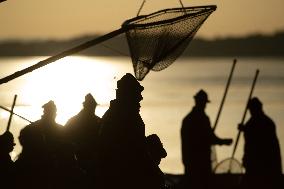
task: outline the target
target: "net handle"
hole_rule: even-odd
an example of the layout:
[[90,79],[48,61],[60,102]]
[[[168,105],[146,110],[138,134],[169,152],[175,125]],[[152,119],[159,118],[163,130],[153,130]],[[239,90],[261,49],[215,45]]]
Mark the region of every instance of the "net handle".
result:
[[6,131],[9,131],[10,129],[12,119],[13,115],[14,108],[16,104],[17,95],[14,95],[13,103],[12,106],[9,118],[8,123],[6,129]]
[[231,69],[226,85],[222,100],[219,108],[215,122],[213,128],[213,132],[215,131],[219,120],[219,118],[221,114],[223,107],[227,94],[228,90],[230,86],[231,81],[235,67],[236,63],[237,63],[237,59],[234,59],[233,62]]
[[21,70],[14,73],[5,77],[0,79],[0,85],[4,83],[6,83],[21,76],[33,71],[35,71],[34,70],[47,65],[60,59],[65,57],[79,52],[88,48],[92,46],[94,46],[105,41],[123,33],[128,30],[127,29],[123,27],[121,28],[113,31],[109,33],[94,39],[86,42],[57,54],[39,62],[33,65]]
[[[212,129],[214,133],[218,124],[219,119],[222,111],[223,107],[227,94],[228,90],[230,86],[231,81],[235,67],[236,63],[237,63],[237,59],[234,59],[233,62],[231,69],[226,85],[225,89],[220,105],[217,115],[213,128]],[[214,158],[217,163],[217,157],[216,150],[214,145],[211,146],[211,151],[215,150]],[[215,167],[215,169],[218,165],[218,163]],[[213,171],[215,172],[215,170]]]
[[[244,124],[245,119],[248,108],[248,104],[252,96],[255,86],[259,73],[259,71],[257,68],[255,75],[252,85],[248,99],[246,105],[244,113],[242,119],[241,124]],[[231,158],[233,159],[238,145],[239,139],[241,134],[241,130],[239,130],[237,136],[236,140],[232,154]]]

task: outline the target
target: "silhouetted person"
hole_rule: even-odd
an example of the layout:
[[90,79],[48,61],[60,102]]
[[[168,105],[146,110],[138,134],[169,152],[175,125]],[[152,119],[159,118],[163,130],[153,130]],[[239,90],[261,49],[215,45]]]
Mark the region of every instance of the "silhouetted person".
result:
[[9,180],[13,180],[13,164],[14,162],[12,161],[10,156],[9,153],[13,151],[15,145],[14,140],[14,138],[11,132],[7,131],[4,134],[0,135],[0,177],[2,182],[0,184],[0,188],[4,187],[5,185],[3,184],[11,184]]
[[19,138],[20,143],[22,146],[22,151],[16,163],[17,171],[22,184],[19,185],[31,188],[54,188],[58,187],[63,183],[60,183],[63,175],[61,175],[62,171],[61,166],[65,163],[62,159],[64,153],[62,131],[63,127],[55,122],[57,108],[53,101],[50,101],[42,106],[44,110],[41,119],[32,123],[21,130]]
[[90,93],[85,96],[85,100],[83,103],[83,108],[77,115],[73,117],[66,123],[65,128],[68,136],[68,140],[71,142],[75,152],[76,158],[80,167],[85,171],[87,176],[90,177],[90,181],[94,181],[95,172],[97,168],[98,143],[99,133],[101,118],[95,115],[95,111],[97,106],[97,103],[93,96]]
[[147,179],[149,171],[149,158],[146,150],[145,133],[145,125],[139,113],[140,109],[140,101],[143,99],[141,93],[144,89],[132,74],[126,73],[121,79],[117,81],[116,99],[111,101],[109,108],[102,118],[102,123],[100,135],[101,141],[101,152],[100,157],[101,163],[100,176],[101,188],[110,189],[119,188],[134,189],[132,188],[140,189],[151,188]]
[[282,168],[281,159],[280,148],[278,140],[276,133],[276,127],[273,121],[264,113],[261,102],[258,98],[254,97],[249,101],[248,106],[249,111],[251,116],[245,125],[239,125],[239,129],[244,132],[245,145],[244,148],[243,165],[245,168],[247,177],[246,177],[252,186],[256,186],[256,184],[261,184],[258,186],[264,186],[272,189],[275,184],[282,173]]
[[190,113],[183,119],[181,131],[182,147],[182,159],[184,167],[185,175],[185,179],[190,182],[191,188],[209,188],[208,183],[211,178],[212,171],[211,162],[211,146],[216,144],[221,145],[229,145],[232,143],[232,139],[222,139],[216,136],[212,130],[209,118],[205,112],[206,104],[209,102],[207,94],[204,90],[200,90],[194,97],[195,105]]
[[151,178],[153,188],[162,189],[164,189],[166,186],[165,182],[164,173],[160,170],[159,165],[161,161],[161,159],[166,157],[167,155],[167,153],[162,144],[159,137],[155,134],[154,134],[147,136],[146,139],[147,150],[149,154],[150,160],[152,164],[151,167],[152,173],[148,174],[150,180]]

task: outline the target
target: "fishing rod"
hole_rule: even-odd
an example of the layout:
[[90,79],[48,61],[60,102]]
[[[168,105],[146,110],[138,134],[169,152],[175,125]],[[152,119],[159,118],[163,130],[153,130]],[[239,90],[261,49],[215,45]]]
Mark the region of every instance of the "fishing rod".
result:
[[24,117],[14,112],[13,112],[7,108],[3,106],[0,105],[0,108],[8,112],[13,113],[13,115],[14,115],[30,123],[31,123],[33,122]]
[[10,129],[12,119],[13,115],[13,111],[16,104],[17,95],[14,95],[13,103],[12,106],[9,118],[8,123],[6,129],[6,131],[9,131]]

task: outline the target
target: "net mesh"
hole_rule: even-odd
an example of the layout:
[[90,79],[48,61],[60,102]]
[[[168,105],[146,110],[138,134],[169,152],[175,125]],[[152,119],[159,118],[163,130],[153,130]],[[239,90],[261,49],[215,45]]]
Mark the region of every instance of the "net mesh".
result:
[[126,21],[122,26],[123,27],[127,28],[126,35],[134,69],[135,75],[138,80],[142,80],[150,70],[156,71],[160,71],[166,68],[170,65],[180,56],[194,36],[202,24],[207,18],[216,8],[216,6],[204,6],[200,7],[192,7],[168,9],[156,12],[146,16],[140,16]]

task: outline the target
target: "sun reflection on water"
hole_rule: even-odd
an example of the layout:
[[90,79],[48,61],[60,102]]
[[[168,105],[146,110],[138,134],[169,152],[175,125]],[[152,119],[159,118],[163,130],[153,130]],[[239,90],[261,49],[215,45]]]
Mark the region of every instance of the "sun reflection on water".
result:
[[2,111],[0,114],[1,119],[7,119],[9,117],[9,113],[5,111]]
[[115,97],[116,79],[118,75],[124,74],[124,72],[120,70],[105,58],[98,58],[90,57],[77,56],[73,57],[67,57],[33,72],[26,79],[25,83],[21,87],[21,102],[30,106],[28,115],[31,120],[39,119],[42,112],[41,106],[50,100],[53,100],[57,106],[57,122],[64,125],[68,119],[79,112],[82,107],[82,102],[84,101],[84,97],[87,93],[91,93],[95,98],[99,105],[97,108],[96,113],[98,116],[102,116],[108,107],[109,101]]

